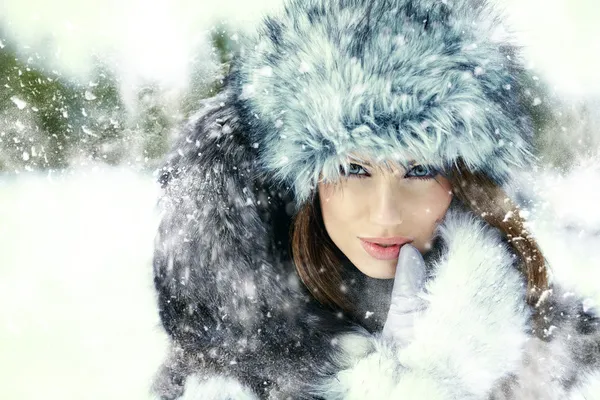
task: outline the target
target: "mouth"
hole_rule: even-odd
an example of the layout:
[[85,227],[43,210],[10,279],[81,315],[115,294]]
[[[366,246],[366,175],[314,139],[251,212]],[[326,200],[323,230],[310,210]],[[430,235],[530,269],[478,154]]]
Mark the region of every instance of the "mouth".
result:
[[378,260],[389,260],[398,259],[400,250],[404,244],[412,242],[412,239],[400,237],[395,237],[391,238],[359,238],[363,248],[369,255]]

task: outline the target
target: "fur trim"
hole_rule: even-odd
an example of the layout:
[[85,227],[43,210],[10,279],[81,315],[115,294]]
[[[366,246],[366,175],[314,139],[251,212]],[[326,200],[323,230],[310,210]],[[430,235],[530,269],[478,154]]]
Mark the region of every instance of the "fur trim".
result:
[[178,399],[181,400],[258,400],[258,398],[249,388],[245,387],[238,381],[232,378],[223,376],[201,377],[195,375],[187,377],[183,396]]
[[249,38],[244,44],[240,55],[233,64],[234,91],[237,95],[251,141],[258,147],[263,168],[273,174],[275,180],[294,188],[296,199],[300,204],[307,199],[322,173],[325,179],[334,180],[340,176],[339,166],[348,167],[350,154],[378,161],[396,161],[405,167],[410,159],[444,170],[461,157],[471,169],[483,171],[500,184],[508,181],[515,168],[522,167],[533,159],[531,148],[532,128],[519,102],[521,67],[517,50],[498,11],[485,1],[377,0],[292,0],[286,2],[283,12],[266,18],[256,37]]
[[[521,360],[523,346],[527,339],[528,321],[532,313],[525,305],[524,290],[526,283],[515,265],[515,259],[502,241],[499,231],[486,225],[472,214],[449,210],[445,218],[446,223],[439,227],[447,250],[433,268],[437,273],[427,286],[430,305],[423,318],[416,323],[415,332],[416,339],[401,355],[401,361],[407,366],[436,372],[441,376],[451,376],[463,383],[471,395],[481,397],[489,391],[498,376],[503,376],[513,369]],[[445,333],[442,341],[439,336],[441,329]]]
[[[234,377],[259,398],[313,399],[317,392],[330,399],[361,395],[367,389],[377,394],[420,392],[414,398],[435,398],[435,394],[418,391],[430,387],[445,399],[479,397],[495,381],[492,400],[535,398],[553,399],[549,393],[571,394],[585,374],[600,369],[600,322],[570,286],[553,288],[545,315],[548,325],[542,332],[526,332],[523,289],[506,245],[502,245],[497,232],[472,214],[450,210],[439,228],[443,246],[440,258],[430,259],[437,273],[426,289],[430,307],[419,323],[420,335],[410,347],[398,352],[357,326],[357,319],[350,320],[320,308],[301,287],[287,252],[293,200],[261,175],[255,146],[247,137],[231,91],[227,91],[207,101],[178,142],[160,176],[166,192],[161,200],[163,214],[155,249],[154,265],[161,319],[176,346],[154,386],[161,399],[177,399],[189,375]],[[579,270],[586,283],[584,270],[598,270],[592,262],[598,243],[591,234],[584,246],[559,234],[572,235],[573,229],[532,221],[532,229],[555,271]],[[357,294],[384,302],[391,287],[367,292],[356,286]],[[552,221],[552,207],[530,212],[540,221]],[[368,376],[377,386],[353,385]],[[579,185],[580,191],[571,191],[572,196],[585,196],[585,185]]]
[[600,400],[600,372],[596,372],[586,376],[583,380],[582,384],[575,389],[573,394],[569,398],[569,400]]
[[429,301],[429,307],[415,323],[415,340],[405,348],[398,350],[379,339],[368,337],[362,340],[372,341],[371,352],[365,356],[367,345],[361,343],[361,337],[345,337],[341,347],[346,353],[337,356],[337,362],[342,371],[325,383],[320,394],[329,399],[394,398],[421,399],[483,399],[493,388],[499,377],[509,374],[521,364],[523,349],[528,340],[530,310],[525,306],[523,278],[514,266],[514,259],[503,244],[498,231],[487,226],[472,214],[457,210],[449,210],[444,221],[438,228],[446,249],[442,258],[432,267],[436,273],[421,295]]
[[382,341],[378,341],[366,335],[362,335],[358,334],[345,334],[340,337],[338,349],[332,356],[341,370],[333,377],[325,380],[310,391],[319,398],[324,398],[333,400],[342,399],[353,400],[373,398],[380,399],[387,399],[397,382],[399,372],[399,366],[395,358],[393,350],[390,345]]
[[535,398],[551,400],[600,398],[600,392],[593,392],[600,387],[592,382],[600,367],[600,323],[598,308],[600,293],[595,276],[600,265],[597,249],[600,244],[600,231],[598,230],[600,195],[588,187],[600,179],[600,165],[597,160],[580,160],[570,173],[562,174],[552,170],[530,172],[521,176],[517,185],[520,189],[522,216],[528,219],[526,226],[536,240],[546,260],[550,275],[551,290],[546,293],[546,305],[540,311],[547,323],[544,329],[529,340],[524,350],[523,364],[513,374],[513,378],[505,380],[501,391],[495,393],[494,400]]
[[161,203],[163,214],[156,240],[154,258],[154,275],[161,321],[175,344],[168,360],[156,379],[155,390],[165,399],[175,399],[187,375],[194,373],[211,376],[227,371],[261,396],[276,392],[290,395],[295,399],[302,399],[304,383],[316,380],[320,372],[318,367],[333,344],[332,339],[337,333],[350,331],[352,323],[317,304],[301,285],[289,255],[290,198],[280,192],[268,181],[262,181],[257,171],[255,148],[242,133],[239,116],[228,91],[203,102],[203,106],[181,136],[161,173],[161,181],[165,190]]
[[[335,400],[390,399],[404,398],[409,399],[425,399],[436,400],[449,399],[446,390],[441,387],[438,378],[419,371],[408,369],[398,363],[397,350],[394,345],[376,337],[369,337],[356,334],[346,334],[339,339],[342,344],[339,352],[334,355],[341,370],[334,378],[325,380],[310,391],[319,398]],[[372,351],[365,353],[357,353],[357,349],[363,349],[368,346]]]

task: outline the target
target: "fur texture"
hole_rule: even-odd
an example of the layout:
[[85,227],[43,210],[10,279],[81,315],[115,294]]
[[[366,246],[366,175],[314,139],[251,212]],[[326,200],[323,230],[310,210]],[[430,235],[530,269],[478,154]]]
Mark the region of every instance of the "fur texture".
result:
[[[600,337],[597,318],[578,293],[564,290],[556,281],[547,304],[547,329],[534,333],[530,319],[532,311],[523,304],[524,283],[514,264],[514,257],[498,232],[455,203],[438,228],[439,254],[426,260],[433,274],[423,294],[431,304],[417,324],[417,339],[407,348],[400,350],[378,338],[376,328],[371,333],[363,328],[367,322],[363,315],[338,317],[312,304],[295,280],[295,272],[282,252],[256,254],[257,244],[286,238],[276,234],[275,222],[286,221],[285,202],[232,201],[230,192],[221,192],[223,197],[208,203],[191,201],[196,197],[214,193],[218,187],[199,192],[197,176],[186,182],[183,166],[197,166],[186,161],[172,168],[165,201],[180,208],[164,215],[163,225],[177,216],[185,216],[179,237],[201,231],[215,251],[236,254],[240,262],[231,264],[226,257],[212,257],[207,248],[195,245],[187,247],[188,240],[163,241],[165,236],[158,237],[156,268],[163,320],[174,339],[171,357],[157,376],[155,392],[163,398],[192,398],[213,399],[210,394],[226,379],[238,382],[240,394],[251,390],[258,398],[357,399],[365,398],[454,399],[588,399],[598,385]],[[208,151],[196,151],[197,143],[193,136],[182,138],[180,149],[189,149],[184,154],[206,157],[215,163],[217,153],[236,154],[224,144],[234,139],[234,133],[216,134],[229,122],[224,94],[209,102],[195,122],[207,141],[214,140]],[[559,230],[547,231],[545,224],[563,211],[556,206],[541,208],[532,214],[531,227],[546,255],[566,240]],[[553,270],[578,268],[592,270],[594,266],[568,263],[593,260],[594,245],[578,256],[563,246],[559,258],[548,258]],[[249,215],[258,215],[248,224],[235,215],[237,207],[229,206],[219,217],[232,219],[230,223],[209,218],[215,204],[236,204]],[[222,284],[212,276],[246,273],[246,286],[227,280]],[[364,293],[364,286],[380,299],[389,297],[389,287],[369,287],[367,283],[355,292]],[[187,217],[185,207],[192,211],[198,207],[198,219]],[[215,185],[211,174],[204,174],[203,185]],[[236,247],[221,240],[229,235],[239,241]],[[220,310],[233,310],[241,304],[245,305],[244,313],[224,312]],[[263,215],[278,215],[282,218],[266,223]],[[246,265],[247,270],[239,271],[242,260],[255,260]],[[252,287],[253,301],[248,301],[247,284]],[[587,239],[600,241],[593,231]],[[181,162],[181,151],[171,162]],[[178,256],[170,264],[166,255]],[[245,250],[247,236],[254,238]],[[187,308],[174,308],[187,301]],[[263,208],[272,214],[260,214]]]
[[230,94],[226,92],[207,102],[181,138],[161,178],[166,190],[161,202],[163,214],[155,244],[154,273],[161,319],[166,330],[173,338],[173,354],[166,362],[154,387],[167,398],[175,398],[184,384],[184,377],[195,371],[214,374],[234,374],[246,385],[261,395],[275,391],[299,393],[298,371],[306,371],[307,382],[319,376],[313,365],[321,364],[323,347],[329,347],[334,334],[350,329],[350,323],[315,304],[300,284],[288,253],[291,200],[275,187],[257,177],[254,147],[241,134],[239,118],[231,105]]
[[[259,34],[245,42],[219,95],[205,101],[183,132],[161,171],[163,216],[155,242],[154,273],[162,324],[173,340],[170,354],[157,374],[152,391],[161,399],[434,399],[587,399],[598,386],[600,363],[600,334],[595,310],[572,280],[562,281],[566,271],[595,267],[598,236],[587,231],[584,238],[590,246],[564,246],[573,229],[548,224],[561,210],[556,207],[533,208],[535,195],[522,190],[515,179],[517,168],[530,162],[529,124],[518,105],[520,69],[514,47],[503,33],[501,21],[485,2],[414,0],[290,0],[281,14],[267,18]],[[410,157],[435,166],[448,166],[460,155],[471,168],[483,171],[512,192],[533,213],[532,229],[555,272],[553,286],[542,309],[533,310],[524,305],[524,286],[513,252],[498,232],[455,201],[438,229],[434,250],[424,255],[431,276],[423,294],[430,306],[417,322],[417,340],[401,350],[377,336],[385,319],[393,281],[369,279],[349,264],[344,281],[359,311],[348,315],[320,307],[300,283],[289,254],[289,229],[295,209],[309,196],[319,173],[332,180],[351,154],[405,163]],[[531,323],[534,311],[543,316],[539,325]]]
[[284,12],[267,18],[257,35],[244,42],[240,56],[233,66],[234,86],[249,122],[248,132],[258,147],[262,166],[276,179],[294,188],[297,202],[306,201],[321,173],[325,179],[337,179],[340,165],[347,165],[350,153],[379,161],[395,160],[401,164],[412,158],[440,169],[448,168],[460,155],[471,169],[483,171],[500,184],[507,182],[515,168],[523,167],[531,158],[531,126],[519,103],[521,66],[518,52],[499,15],[485,0],[293,0],[285,3]]

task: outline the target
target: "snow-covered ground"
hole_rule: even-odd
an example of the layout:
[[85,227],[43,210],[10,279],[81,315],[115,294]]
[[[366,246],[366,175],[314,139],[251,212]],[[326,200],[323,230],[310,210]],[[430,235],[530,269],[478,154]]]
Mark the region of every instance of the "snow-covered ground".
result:
[[73,171],[63,175],[0,175],[0,398],[9,400],[58,399],[67,400],[148,399],[149,382],[164,354],[165,337],[160,328],[152,285],[151,261],[153,238],[157,222],[156,196],[158,189],[151,174],[139,174],[123,168],[99,168]]

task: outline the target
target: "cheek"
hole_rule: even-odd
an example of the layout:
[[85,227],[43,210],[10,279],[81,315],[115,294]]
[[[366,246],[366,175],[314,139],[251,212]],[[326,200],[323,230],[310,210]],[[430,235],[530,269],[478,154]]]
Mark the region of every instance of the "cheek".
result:
[[428,198],[426,203],[429,217],[432,221],[436,221],[441,219],[445,214],[451,201],[451,195],[447,191],[440,189],[433,192]]
[[335,245],[350,259],[358,252],[356,237],[364,230],[367,223],[366,218],[368,209],[365,209],[365,201],[362,197],[365,195],[354,190],[352,185],[342,183],[338,186],[334,188],[331,184],[319,184],[319,197],[324,226],[328,235]]
[[366,214],[365,207],[364,191],[357,190],[351,185],[340,185],[336,187],[330,184],[320,184],[318,189],[324,222],[328,225],[341,224],[345,224],[346,228],[350,225],[352,221],[358,221]]
[[420,215],[419,222],[421,234],[421,240],[424,242],[428,242],[432,237],[438,223],[442,220],[446,213],[452,199],[451,187],[448,183],[438,184],[437,183],[424,193],[424,195],[421,200],[421,204],[417,213]]
[[439,180],[431,183],[431,185],[422,191],[419,201],[419,211],[433,221],[442,218],[445,214],[448,208],[452,198],[451,188],[448,182],[443,180]]
[[435,201],[433,207],[435,212],[434,213],[436,216],[436,221],[441,219],[446,213],[451,202],[453,197],[452,188],[449,182],[445,179],[441,180],[437,190],[434,194]]

